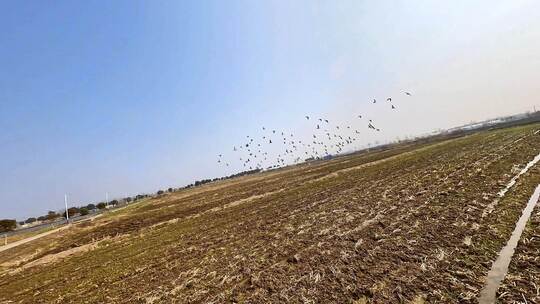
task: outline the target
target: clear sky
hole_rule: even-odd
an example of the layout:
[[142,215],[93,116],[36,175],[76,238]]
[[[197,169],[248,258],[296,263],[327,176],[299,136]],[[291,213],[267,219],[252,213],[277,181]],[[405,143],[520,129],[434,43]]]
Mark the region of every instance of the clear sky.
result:
[[[103,200],[106,192],[117,197],[184,185],[196,179],[229,174],[240,168],[218,166],[215,155],[228,152],[248,134],[259,135],[262,125],[309,136],[304,114],[355,124],[355,113],[369,113],[384,130],[375,136],[367,132],[362,144],[422,133],[483,119],[540,108],[540,2],[535,0],[387,1],[130,1],[2,1],[0,7],[0,218],[16,217],[20,219],[63,207],[63,193],[69,193],[70,202],[79,205]],[[376,108],[370,103],[373,98],[383,99],[394,95],[399,111]],[[413,98],[401,97],[404,90],[413,91]]]

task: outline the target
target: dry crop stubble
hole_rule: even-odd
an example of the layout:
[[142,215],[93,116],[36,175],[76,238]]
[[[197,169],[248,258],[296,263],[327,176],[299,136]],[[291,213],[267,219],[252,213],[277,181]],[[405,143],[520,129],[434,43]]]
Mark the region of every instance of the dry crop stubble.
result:
[[[325,162],[318,162],[174,193],[157,199],[150,199],[138,206],[95,221],[95,227],[77,228],[49,239],[54,241],[47,245],[38,242],[16,249],[18,255],[35,254],[20,265],[102,240],[93,250],[66,256],[62,260],[26,268],[17,273],[4,272],[0,277],[0,300],[27,303],[81,302],[146,303],[209,303],[237,302],[254,303],[283,302],[365,303],[428,302],[474,302],[492,261],[508,237],[532,189],[540,182],[540,172],[536,166],[522,176],[491,213],[482,218],[484,211],[512,176],[513,167],[524,165],[539,153],[538,124],[475,134],[432,144],[398,146],[390,150],[343,157]],[[0,262],[6,262],[14,258],[12,253],[0,253]]]

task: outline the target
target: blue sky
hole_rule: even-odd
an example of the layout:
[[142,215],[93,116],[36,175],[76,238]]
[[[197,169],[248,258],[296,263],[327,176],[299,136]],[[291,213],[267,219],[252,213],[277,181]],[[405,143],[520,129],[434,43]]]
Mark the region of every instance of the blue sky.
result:
[[[385,132],[377,137],[367,134],[362,144],[385,141],[469,122],[539,107],[536,81],[540,75],[540,5],[531,1],[369,1],[94,1],[4,1],[0,11],[0,185],[0,217],[22,218],[61,208],[64,193],[68,193],[72,204],[85,204],[102,200],[106,191],[114,198],[175,186],[182,186],[196,179],[230,174],[240,167],[224,168],[216,165],[216,155],[230,150],[248,134],[259,135],[261,126],[293,131],[300,136],[310,133],[302,118],[306,114],[329,117],[335,121],[351,121],[354,112],[369,113],[385,126]],[[401,102],[398,113],[370,107],[371,98],[400,95],[404,89],[413,91],[416,98]]]

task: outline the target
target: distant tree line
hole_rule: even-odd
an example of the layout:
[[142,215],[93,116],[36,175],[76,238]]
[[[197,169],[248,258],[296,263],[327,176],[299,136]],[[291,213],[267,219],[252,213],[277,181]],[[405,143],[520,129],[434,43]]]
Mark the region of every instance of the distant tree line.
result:
[[[223,177],[199,180],[180,188],[173,188],[171,187],[166,190],[160,190],[155,193],[159,196],[163,195],[167,192],[170,193],[184,189],[187,189],[200,186],[205,184],[222,180],[225,180],[256,173],[261,172],[261,169],[255,169],[253,170],[245,171]],[[107,208],[107,206],[117,206],[120,202],[117,200],[113,200],[107,203],[105,202],[100,202],[96,204],[92,203],[85,206],[73,207],[69,208],[67,212],[70,218],[77,216],[84,216]],[[32,224],[38,222],[53,222],[58,220],[61,218],[66,218],[66,211],[62,212],[48,211],[47,215],[43,215],[36,218],[35,217],[31,217],[23,221],[18,222],[19,225]],[[0,232],[15,230],[17,223],[15,220],[0,220]],[[134,202],[151,196],[147,194],[140,194],[133,197],[128,197],[121,200],[122,202],[127,203]]]
[[[170,192],[169,193],[182,190],[200,186],[213,182],[230,179],[242,176],[256,173],[261,172],[261,169],[255,169],[253,170],[245,171],[234,174],[228,176],[215,178],[211,179],[205,179],[196,181],[183,187],[177,188],[168,188],[166,192]],[[159,196],[165,194],[165,190],[158,190],[155,194]]]
[[[97,211],[107,208],[107,205],[114,206],[119,204],[119,200],[113,200],[107,203],[101,202],[96,204],[92,203],[85,206],[72,207],[67,210],[69,217],[80,216],[84,216]],[[29,218],[24,221],[20,221],[18,225],[32,224],[36,222],[52,222],[56,221],[61,218],[66,218],[66,211],[62,212],[48,211],[47,215],[43,215],[36,218],[34,217]],[[123,200],[127,202],[131,202],[132,198]]]
[[246,171],[241,172],[231,175],[223,177],[220,177],[212,179],[206,179],[194,182],[194,183],[187,186],[185,188],[197,187],[198,186],[217,181],[230,179],[238,177],[257,173],[261,171],[261,169],[256,169],[252,170]]

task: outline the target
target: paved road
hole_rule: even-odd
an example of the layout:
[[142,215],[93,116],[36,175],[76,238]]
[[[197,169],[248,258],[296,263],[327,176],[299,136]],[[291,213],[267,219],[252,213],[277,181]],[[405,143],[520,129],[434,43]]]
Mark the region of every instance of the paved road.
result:
[[30,232],[60,226],[59,228],[52,230],[27,238],[11,243],[7,245],[0,245],[0,252],[7,250],[32,241],[43,237],[48,235],[59,231],[69,227],[71,224],[90,220],[91,221],[101,216],[106,212],[116,212],[121,210],[127,207],[127,204],[122,204],[117,207],[89,214],[90,215],[80,216],[70,218],[70,222],[68,225],[65,220],[42,224],[9,232],[0,234],[0,243],[3,244],[3,238],[7,235],[8,237],[19,234],[25,232]]

